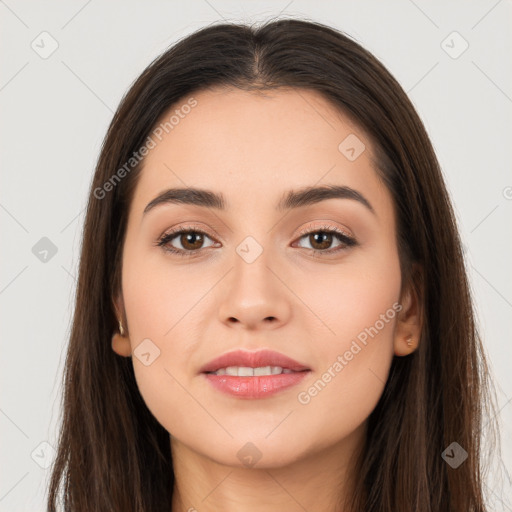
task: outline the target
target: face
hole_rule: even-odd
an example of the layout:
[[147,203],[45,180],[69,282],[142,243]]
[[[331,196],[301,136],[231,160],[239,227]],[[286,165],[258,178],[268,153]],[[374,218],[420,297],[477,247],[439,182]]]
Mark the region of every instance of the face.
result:
[[[282,466],[343,443],[362,428],[380,398],[396,348],[401,277],[396,240],[396,226],[391,195],[375,172],[371,144],[365,134],[316,92],[279,90],[263,95],[232,89],[214,89],[194,94],[197,104],[165,133],[147,155],[130,209],[122,262],[122,303],[130,335],[112,344],[119,355],[132,356],[137,385],[149,409],[176,441],[219,463],[240,466],[245,451],[261,454],[260,467]],[[250,398],[220,391],[200,369],[219,355],[238,349],[249,352],[267,349],[281,353],[309,368],[292,385],[272,394]],[[145,210],[148,204],[168,189],[191,187],[222,195],[224,207],[162,201]],[[290,191],[323,186],[340,187],[341,196],[279,207]],[[167,120],[179,105],[164,116]]]

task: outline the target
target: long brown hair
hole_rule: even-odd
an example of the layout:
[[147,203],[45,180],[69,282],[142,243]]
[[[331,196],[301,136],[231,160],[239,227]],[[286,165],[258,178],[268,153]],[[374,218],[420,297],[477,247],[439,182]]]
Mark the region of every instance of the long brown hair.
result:
[[[382,397],[369,417],[365,449],[358,460],[355,493],[346,497],[347,510],[358,512],[484,512],[482,451],[480,441],[484,411],[493,406],[487,364],[474,319],[473,307],[455,217],[436,156],[421,120],[400,85],[373,55],[343,33],[319,23],[305,20],[283,19],[256,26],[226,23],[210,25],[179,41],[153,61],[132,85],[114,115],[103,144],[92,183],[85,220],[74,315],[66,361],[59,444],[48,493],[48,511],[54,511],[61,500],[66,511],[170,511],[174,477],[168,432],[154,419],[138,391],[131,359],[117,356],[111,348],[111,337],[118,327],[113,299],[120,290],[120,265],[129,207],[141,165],[125,166],[143,145],[160,118],[171,106],[187,100],[195,92],[218,85],[249,90],[267,90],[284,87],[317,91],[365,131],[376,150],[378,171],[393,198],[397,221],[397,241],[403,278],[418,290],[424,307],[424,324],[419,347],[411,356],[394,358]],[[467,452],[467,458],[458,468],[452,468],[441,455],[453,441]],[[121,180],[112,178],[124,166]],[[421,267],[421,275],[412,270]]]

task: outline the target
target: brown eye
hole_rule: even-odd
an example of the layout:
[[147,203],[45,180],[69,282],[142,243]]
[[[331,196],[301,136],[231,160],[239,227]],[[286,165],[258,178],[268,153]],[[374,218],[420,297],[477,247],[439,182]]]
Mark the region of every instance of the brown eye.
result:
[[[163,235],[156,244],[161,247],[164,251],[181,256],[192,256],[202,252],[205,247],[210,247],[216,243],[211,238],[207,233],[195,228],[184,228]],[[328,228],[312,230],[302,232],[299,240],[306,239],[310,245],[309,250],[316,254],[330,254],[347,249],[358,244],[357,241],[340,230],[336,228]],[[205,238],[213,242],[208,246],[204,246]],[[332,248],[330,247],[336,240],[339,246]]]
[[187,250],[195,250],[200,249],[203,242],[204,242],[204,238],[202,234],[198,232],[186,232],[179,235],[179,240],[181,243],[183,248]]
[[164,234],[157,243],[157,245],[162,247],[165,251],[181,255],[192,255],[204,248],[205,237],[209,239],[211,238],[205,233],[196,229],[182,229],[170,233]]

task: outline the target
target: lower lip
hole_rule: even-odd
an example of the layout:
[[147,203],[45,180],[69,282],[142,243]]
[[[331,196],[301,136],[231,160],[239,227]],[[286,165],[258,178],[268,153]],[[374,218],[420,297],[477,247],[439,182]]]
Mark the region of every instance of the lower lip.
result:
[[243,377],[224,375],[217,375],[204,373],[206,378],[217,390],[236,397],[246,399],[258,399],[268,397],[296,385],[310,373],[310,370],[284,374],[264,376]]

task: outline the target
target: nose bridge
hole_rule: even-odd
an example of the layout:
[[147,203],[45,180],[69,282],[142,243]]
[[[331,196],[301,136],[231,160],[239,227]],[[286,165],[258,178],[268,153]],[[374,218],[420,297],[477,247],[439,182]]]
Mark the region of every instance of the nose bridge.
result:
[[[246,236],[235,249],[235,254],[233,258],[233,267],[219,312],[221,321],[239,322],[249,327],[254,327],[261,322],[267,322],[280,323],[288,317],[290,310],[289,298],[286,293],[286,288],[276,274],[274,258],[270,247],[264,247],[254,236]],[[270,237],[266,237],[267,242]]]

